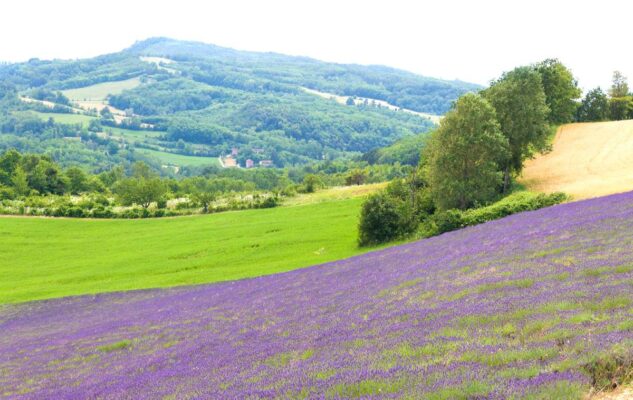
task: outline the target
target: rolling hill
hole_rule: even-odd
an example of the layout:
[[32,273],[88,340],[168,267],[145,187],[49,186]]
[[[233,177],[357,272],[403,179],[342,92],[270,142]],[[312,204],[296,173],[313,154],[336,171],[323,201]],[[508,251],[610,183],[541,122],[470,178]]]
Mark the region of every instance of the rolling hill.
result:
[[593,387],[599,390],[623,379],[633,365],[633,235],[633,192],[527,212],[424,240],[305,269],[265,277],[208,285],[85,296],[4,306],[0,311],[0,395],[10,398],[277,398],[580,399]]
[[584,199],[633,190],[633,120],[622,121],[570,124],[560,127],[553,142],[552,151],[528,161],[520,181],[532,190],[547,192],[561,191],[571,195],[576,199]]
[[[141,154],[133,149],[150,149],[158,163],[171,165],[169,154],[217,158],[235,148],[239,149],[238,162],[243,165],[246,159],[261,160],[270,159],[278,166],[349,157],[392,144],[399,139],[426,132],[433,126],[437,116],[447,111],[452,101],[465,92],[479,90],[479,86],[458,81],[442,81],[387,67],[333,64],[304,57],[240,51],[207,44],[162,38],[154,38],[139,42],[120,52],[82,60],[37,60],[0,66],[0,118],[5,120],[0,138],[0,148],[15,147],[22,151],[37,151],[44,145],[62,155],[61,164],[72,164],[72,154],[63,152],[63,144],[50,134],[23,128],[22,121],[34,116],[46,122],[51,111],[59,114],[52,122],[64,123],[70,113],[82,113],[88,119],[82,128],[99,135],[99,140],[82,135],[83,147],[100,155],[93,168]],[[112,132],[114,128],[141,131],[155,131],[156,135],[138,135],[133,142]],[[111,159],[102,159],[105,152]]]

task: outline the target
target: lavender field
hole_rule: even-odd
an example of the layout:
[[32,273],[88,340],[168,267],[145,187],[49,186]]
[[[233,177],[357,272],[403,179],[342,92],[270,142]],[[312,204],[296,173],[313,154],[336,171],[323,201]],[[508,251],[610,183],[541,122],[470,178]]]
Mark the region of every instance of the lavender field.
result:
[[247,280],[201,286],[87,296],[5,306],[0,311],[0,398],[34,398],[175,399],[202,398],[225,399],[294,398],[426,398],[433,399],[472,398],[581,398],[591,389],[592,377],[586,364],[602,354],[633,346],[633,192],[525,213],[421,241],[302,270]]

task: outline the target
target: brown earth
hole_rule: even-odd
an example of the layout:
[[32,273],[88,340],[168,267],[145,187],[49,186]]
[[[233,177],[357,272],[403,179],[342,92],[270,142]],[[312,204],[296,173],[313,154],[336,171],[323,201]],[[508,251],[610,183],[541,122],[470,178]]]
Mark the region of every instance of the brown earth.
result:
[[554,139],[552,151],[527,162],[522,176],[518,181],[532,190],[544,192],[562,191],[573,196],[574,200],[596,197],[633,190],[633,120],[605,122],[569,124],[560,127]]

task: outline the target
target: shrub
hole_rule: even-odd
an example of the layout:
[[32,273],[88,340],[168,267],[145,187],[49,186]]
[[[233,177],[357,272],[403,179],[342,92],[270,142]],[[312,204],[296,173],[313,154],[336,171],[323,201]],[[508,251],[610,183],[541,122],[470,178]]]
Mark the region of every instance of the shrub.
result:
[[275,196],[271,196],[255,204],[255,208],[273,208],[279,205],[279,198]]
[[111,208],[99,205],[91,211],[91,216],[94,218],[111,218],[115,215]]
[[77,206],[73,206],[73,207],[66,208],[65,211],[64,216],[68,217],[81,218],[85,217],[86,215],[81,207]]
[[464,216],[462,212],[458,210],[452,210],[440,211],[435,213],[432,218],[432,221],[436,229],[436,234],[440,234],[446,232],[455,230],[460,228],[464,226]]
[[463,213],[463,225],[466,226],[474,225],[497,219],[520,212],[534,210],[564,202],[568,197],[563,193],[542,194],[542,193],[537,194],[529,192],[518,192],[507,197],[496,203],[489,206],[469,210]]
[[379,193],[371,196],[365,201],[362,207],[359,226],[359,245],[363,246],[379,244],[413,233],[417,227],[418,221],[411,208],[405,203],[396,198],[390,196],[385,193]]
[[584,369],[588,372],[591,377],[593,387],[599,390],[612,389],[618,386],[633,381],[633,351],[630,346],[616,346],[608,352],[598,355],[584,365]]
[[10,200],[15,198],[16,196],[15,192],[12,188],[5,186],[0,185],[0,200]]
[[167,206],[167,200],[165,197],[161,197],[161,198],[157,200],[156,205],[157,203],[157,208],[162,209],[166,208]]

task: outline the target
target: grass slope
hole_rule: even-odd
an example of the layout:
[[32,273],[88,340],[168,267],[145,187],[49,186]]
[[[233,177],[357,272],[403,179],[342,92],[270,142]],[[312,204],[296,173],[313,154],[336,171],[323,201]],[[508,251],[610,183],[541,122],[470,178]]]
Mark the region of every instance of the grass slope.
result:
[[357,222],[361,201],[360,197],[307,205],[224,213],[205,216],[139,220],[87,220],[31,218],[0,218],[0,303],[15,302],[89,293],[191,284],[237,279],[273,273],[347,257],[362,252],[356,247]]
[[531,190],[545,192],[561,191],[571,195],[577,200],[633,190],[633,120],[608,122],[571,124],[562,126],[558,131],[553,142],[553,150],[549,153],[528,161],[520,181]]

